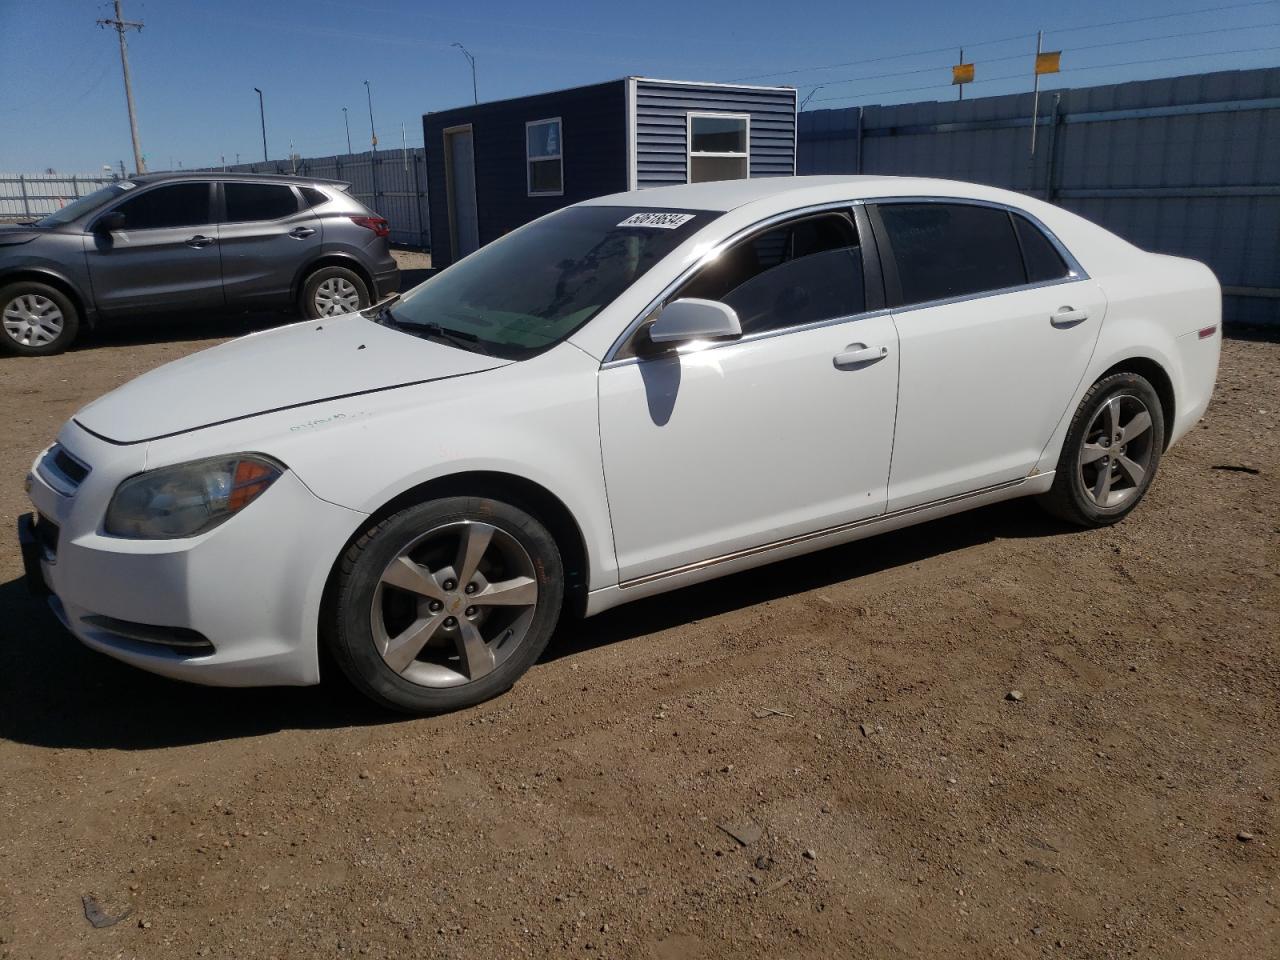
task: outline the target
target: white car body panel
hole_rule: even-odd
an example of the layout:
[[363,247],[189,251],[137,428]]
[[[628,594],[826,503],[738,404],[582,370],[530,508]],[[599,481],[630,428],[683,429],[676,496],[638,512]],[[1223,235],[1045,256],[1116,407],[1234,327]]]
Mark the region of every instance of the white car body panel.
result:
[[[58,556],[42,566],[68,627],[88,645],[155,672],[205,683],[244,685],[317,682],[319,607],[335,561],[375,514],[423,486],[481,474],[536,485],[561,504],[581,536],[586,613],[705,579],[996,501],[1049,490],[1070,417],[1090,384],[1119,364],[1148,363],[1175,407],[1167,441],[1175,442],[1201,418],[1212,394],[1220,343],[1220,290],[1210,271],[1199,263],[1151,254],[1062,209],[992,187],[908,178],[809,176],[660,188],[588,201],[592,205],[722,211],[566,340],[534,358],[512,363],[420,339],[355,316],[299,324],[235,341],[155,370],[86,407],[61,431],[58,442],[92,469],[73,497],[57,492],[33,469],[30,496],[39,511],[60,525]],[[779,215],[825,206],[917,197],[972,199],[1025,211],[1045,225],[1078,261],[1087,278],[754,335],[732,342],[687,346],[672,360],[613,359],[618,344],[665,290],[743,231]],[[257,502],[205,534],[182,540],[130,540],[101,534],[106,505],[121,481],[144,470],[243,451],[266,454],[289,469]],[[94,615],[200,631],[217,647],[208,656],[186,657],[97,633],[83,618]],[[836,369],[833,356],[857,344],[886,347],[885,359],[854,369]],[[1050,315],[1064,305],[1084,310],[1088,319],[1066,330],[1051,326]]]
[[[774,540],[884,513],[894,419],[881,413],[896,404],[898,344],[892,319],[885,314],[778,335],[712,345],[665,360],[622,363],[600,370],[600,424],[619,575],[625,581]],[[887,350],[885,358],[853,369],[836,369],[832,358],[854,344]]]

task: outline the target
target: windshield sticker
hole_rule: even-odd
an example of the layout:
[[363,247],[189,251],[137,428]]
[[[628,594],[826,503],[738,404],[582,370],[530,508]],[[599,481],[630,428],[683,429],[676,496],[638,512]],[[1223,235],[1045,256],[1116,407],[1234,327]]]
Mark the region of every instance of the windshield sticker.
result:
[[692,214],[659,212],[635,213],[619,223],[618,227],[634,227],[664,229],[676,229],[695,217]]
[[115,183],[116,186],[123,190],[130,190],[135,188],[138,185],[132,181],[122,180]]

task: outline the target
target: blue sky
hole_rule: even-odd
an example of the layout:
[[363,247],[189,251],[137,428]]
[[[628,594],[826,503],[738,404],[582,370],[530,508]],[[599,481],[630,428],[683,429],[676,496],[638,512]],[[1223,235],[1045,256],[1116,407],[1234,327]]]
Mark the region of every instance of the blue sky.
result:
[[[437,3],[420,0],[125,0],[126,18],[145,20],[145,30],[128,36],[143,149],[152,168],[261,158],[256,86],[265,90],[269,155],[286,157],[290,141],[302,156],[346,151],[342,106],[349,108],[353,149],[368,149],[369,117],[363,81],[369,79],[381,148],[399,147],[403,122],[410,145],[421,145],[421,113],[471,102],[470,68],[452,42],[464,43],[476,57],[480,98],[495,99],[637,74],[680,79],[753,81],[798,86],[802,97],[819,83],[808,109],[951,98],[949,67],[962,44],[979,80],[965,97],[1029,90],[1035,30],[1044,28],[1046,49],[1062,49],[1064,73],[1048,85],[1079,86],[1185,73],[1280,65],[1280,0],[1246,5],[1228,0],[1078,0],[1072,4],[989,0],[868,4],[837,0],[784,3],[755,0],[649,0],[645,3],[493,2]],[[0,170],[90,172],[131,156],[117,44],[94,20],[112,15],[103,0],[0,0],[0,34],[7,59],[0,80]]]

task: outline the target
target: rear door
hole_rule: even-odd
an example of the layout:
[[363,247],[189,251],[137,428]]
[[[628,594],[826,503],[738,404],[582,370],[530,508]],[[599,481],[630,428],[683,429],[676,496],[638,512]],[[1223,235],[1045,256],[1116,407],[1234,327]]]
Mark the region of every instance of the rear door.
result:
[[83,240],[96,304],[103,315],[124,315],[176,309],[214,308],[223,306],[221,266],[217,244],[217,229],[212,207],[215,186],[206,180],[140,188],[102,213],[118,212],[124,215],[123,228],[108,232],[92,228]]
[[882,202],[870,210],[884,263],[886,289],[900,340],[899,399],[887,509],[893,511],[1021,479],[1035,466],[1083,377],[1100,330],[1107,302],[1099,287],[1037,222],[1005,207],[947,199]]
[[227,303],[239,307],[271,306],[289,302],[293,292],[293,285],[301,267],[319,253],[323,239],[322,223],[308,204],[302,203],[297,190],[290,184],[241,181],[227,181],[220,184],[222,213],[219,234],[223,282]]

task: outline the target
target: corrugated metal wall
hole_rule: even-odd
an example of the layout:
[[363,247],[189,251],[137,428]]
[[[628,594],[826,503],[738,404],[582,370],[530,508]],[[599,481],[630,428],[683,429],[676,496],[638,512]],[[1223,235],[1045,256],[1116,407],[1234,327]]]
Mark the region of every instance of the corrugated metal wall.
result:
[[55,212],[73,200],[90,193],[107,183],[113,182],[116,178],[99,174],[18,174],[0,173],[0,220],[21,220],[34,219]]
[[[407,152],[393,148],[383,151],[321,157],[301,158],[295,162],[297,175],[341,180],[351,184],[350,193],[390,222],[392,243],[430,250],[430,227],[427,197],[427,176],[423,148],[411,148]],[[288,159],[225,166],[207,169],[243,172],[289,174],[294,172],[294,162]]]
[[933,102],[807,112],[800,115],[798,173],[840,172],[944,177],[979,182],[1029,193],[1082,214],[1144,248],[1202,260],[1214,269],[1224,287],[1224,313],[1231,322],[1280,324],[1280,68],[1215,73],[1041,93],[1035,158],[1030,153],[1032,98],[1031,93],[951,102]]
[[795,171],[795,91],[791,89],[689,84],[640,79],[636,83],[636,162],[637,188],[687,182],[687,115],[691,110],[750,114],[750,177],[791,176]]

